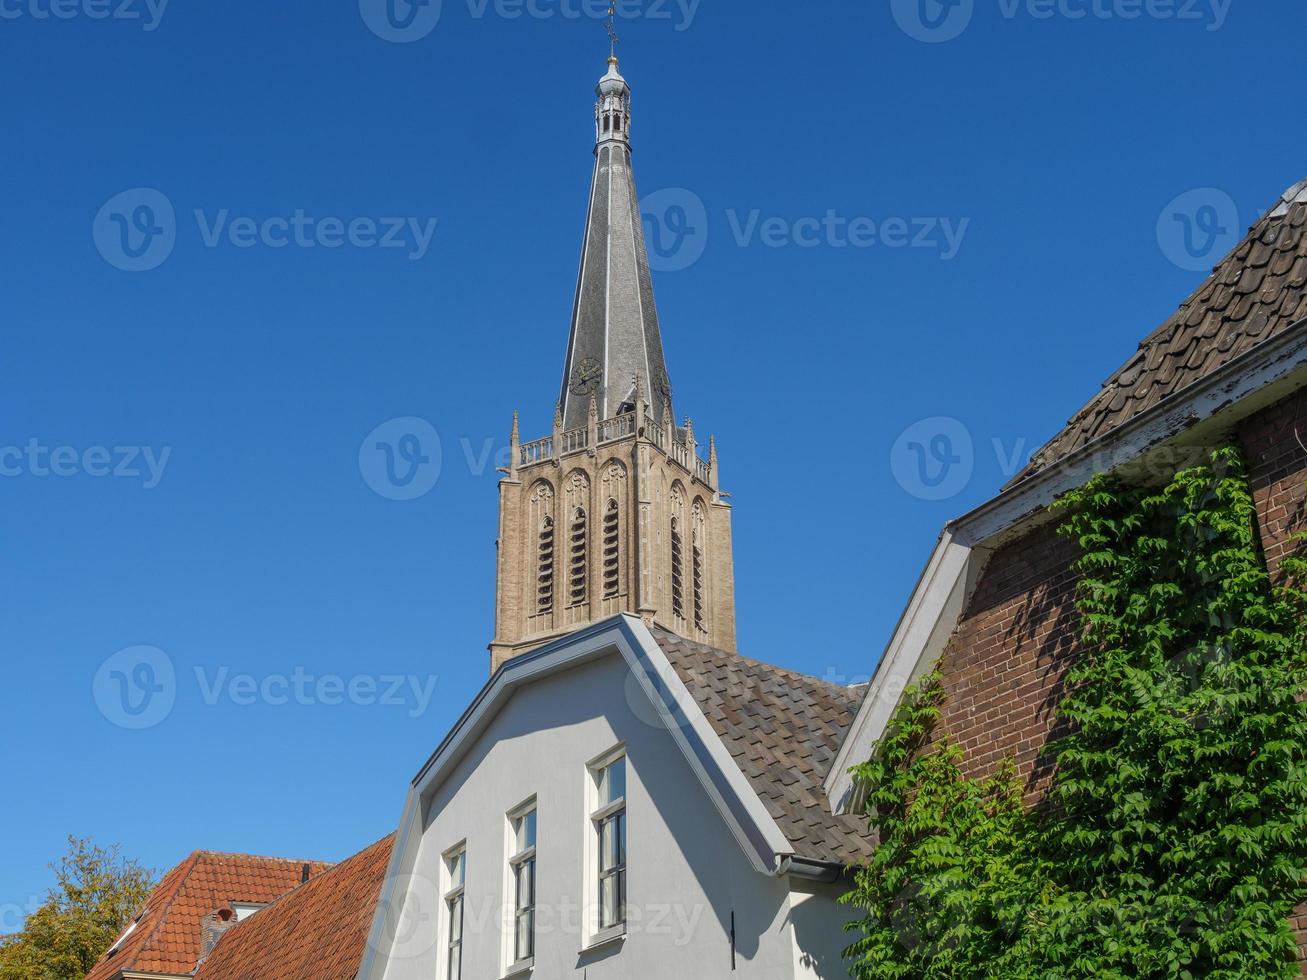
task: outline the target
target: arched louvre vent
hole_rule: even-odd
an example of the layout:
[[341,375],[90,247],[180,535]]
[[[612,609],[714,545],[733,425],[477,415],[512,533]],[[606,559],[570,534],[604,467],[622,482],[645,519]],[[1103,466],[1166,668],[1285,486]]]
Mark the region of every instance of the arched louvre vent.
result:
[[620,591],[620,558],[619,549],[620,541],[619,506],[617,500],[610,500],[605,514],[603,530],[603,584],[605,597],[609,598],[617,596]]
[[570,597],[572,605],[578,605],[586,602],[587,556],[587,524],[586,513],[583,508],[578,508],[574,513],[570,536]]
[[552,518],[546,518],[540,531],[538,551],[538,612],[547,613],[552,610],[554,598],[554,559],[555,543],[554,522]]
[[682,570],[683,552],[682,541],[679,520],[674,517],[671,522],[672,598],[673,614],[684,619],[685,614],[684,595],[684,586]]
[[692,582],[694,602],[694,620],[696,629],[702,632],[706,632],[703,564],[703,554],[701,538],[696,530],[695,538],[692,547]]

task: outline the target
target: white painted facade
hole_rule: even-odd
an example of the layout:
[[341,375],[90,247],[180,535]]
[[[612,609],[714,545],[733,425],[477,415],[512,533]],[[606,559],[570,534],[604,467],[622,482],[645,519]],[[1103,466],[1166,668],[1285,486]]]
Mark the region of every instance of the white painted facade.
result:
[[[538,673],[494,699],[495,686],[509,686],[501,674],[478,702],[496,704],[478,719],[475,706],[416,782],[360,977],[369,980],[449,980],[449,853],[458,847],[466,850],[461,978],[483,980],[513,976],[704,980],[708,978],[846,978],[843,923],[852,915],[835,901],[842,887],[778,872],[785,855],[763,869],[754,844],[775,840],[777,835],[734,826],[737,814],[758,815],[707,786],[727,786],[708,771],[726,759],[737,787],[744,778],[722,746],[697,746],[694,713],[681,692],[667,691],[686,712],[671,726],[645,681],[660,650],[625,618],[599,634],[566,642],[536,662]],[[597,944],[597,835],[589,816],[597,804],[591,764],[618,751],[626,754],[627,925],[621,936]],[[531,800],[536,808],[536,918],[534,959],[527,968],[514,970],[510,816]],[[458,731],[475,727],[475,736],[459,740]],[[569,658],[569,644],[586,655]]]

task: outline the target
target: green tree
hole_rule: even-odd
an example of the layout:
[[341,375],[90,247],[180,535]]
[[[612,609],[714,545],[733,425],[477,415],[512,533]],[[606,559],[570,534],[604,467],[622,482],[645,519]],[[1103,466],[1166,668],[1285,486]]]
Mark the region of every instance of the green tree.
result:
[[81,980],[144,904],[154,885],[154,874],[133,860],[122,858],[120,846],[98,847],[91,840],[68,837],[68,852],[51,868],[57,881],[40,907],[27,919],[23,931],[0,941],[0,980]]

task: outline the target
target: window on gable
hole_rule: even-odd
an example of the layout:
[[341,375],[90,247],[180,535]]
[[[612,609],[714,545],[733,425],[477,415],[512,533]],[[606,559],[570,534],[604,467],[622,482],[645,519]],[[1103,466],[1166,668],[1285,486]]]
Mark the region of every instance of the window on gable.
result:
[[509,860],[510,877],[514,896],[514,927],[512,943],[512,961],[516,966],[534,958],[536,890],[536,834],[537,812],[535,804],[531,804],[510,817],[513,853]]
[[596,797],[597,807],[590,816],[597,846],[597,890],[599,935],[622,930],[626,921],[626,757],[620,754],[591,769],[597,791]]
[[446,968],[445,980],[461,980],[464,918],[464,895],[466,875],[466,848],[461,846],[444,857],[447,879],[445,901],[448,918]]

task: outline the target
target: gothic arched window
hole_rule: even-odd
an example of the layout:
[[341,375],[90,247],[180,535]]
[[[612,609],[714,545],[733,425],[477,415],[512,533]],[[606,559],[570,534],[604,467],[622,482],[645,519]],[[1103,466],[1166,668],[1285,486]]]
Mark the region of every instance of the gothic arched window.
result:
[[588,563],[587,516],[584,508],[578,508],[574,511],[570,531],[570,570],[569,581],[570,601],[572,605],[580,605],[586,601]]
[[555,543],[554,522],[551,517],[546,517],[541,526],[538,543],[538,591],[537,596],[538,610],[541,614],[552,611],[554,598],[555,558]]
[[603,585],[605,598],[617,597],[620,591],[620,514],[619,505],[616,499],[610,499],[604,516],[603,533]]

